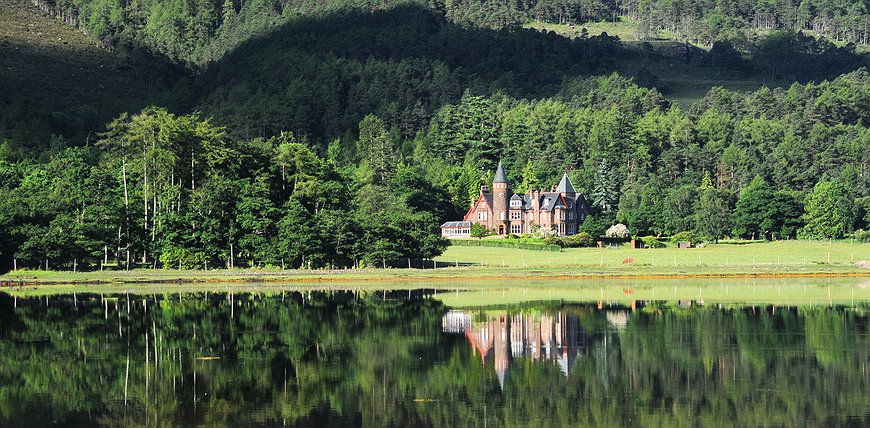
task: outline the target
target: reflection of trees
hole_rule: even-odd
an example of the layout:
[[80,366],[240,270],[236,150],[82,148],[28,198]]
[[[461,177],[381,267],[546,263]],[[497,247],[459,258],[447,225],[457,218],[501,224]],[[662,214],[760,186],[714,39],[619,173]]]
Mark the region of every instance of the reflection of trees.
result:
[[[822,425],[870,422],[870,346],[867,309],[741,309],[648,307],[632,312],[599,311],[593,306],[519,308],[482,318],[469,316],[475,327],[507,325],[505,346],[510,366],[502,391],[492,355],[483,362],[464,334],[442,334],[444,309],[433,299],[383,300],[382,295],[340,293],[233,295],[201,293],[153,297],[129,296],[60,298],[19,300],[15,310],[10,299],[0,296],[0,426],[66,424],[138,425],[177,422],[172,425],[330,424],[334,425],[405,426],[650,425],[708,425],[726,420],[755,425]],[[565,374],[559,362],[563,352],[554,346],[549,355],[544,346],[548,331],[555,342],[558,323],[561,341],[572,356]]]

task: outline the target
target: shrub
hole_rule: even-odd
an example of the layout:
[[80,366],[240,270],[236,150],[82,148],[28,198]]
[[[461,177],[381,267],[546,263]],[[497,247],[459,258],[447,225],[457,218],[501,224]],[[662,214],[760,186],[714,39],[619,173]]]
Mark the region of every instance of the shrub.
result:
[[562,248],[571,248],[590,247],[594,246],[594,241],[588,233],[582,232],[577,234],[568,236],[552,236],[545,238],[545,243],[553,245],[557,245]]
[[684,241],[692,242],[693,244],[700,241],[700,237],[696,233],[689,231],[683,231],[685,232],[680,232],[671,236],[670,241],[673,243]]
[[470,237],[482,238],[488,236],[492,234],[492,232],[484,226],[478,223],[473,223],[470,229]]
[[646,247],[651,248],[662,248],[666,247],[666,244],[658,239],[657,237],[653,236],[646,236],[638,238],[643,242]]
[[519,240],[497,239],[481,239],[479,240],[451,240],[449,245],[458,246],[493,247],[500,248],[513,248],[531,250],[561,252],[561,246],[548,244],[542,241],[538,244],[526,242],[516,242]]
[[612,226],[605,231],[605,236],[609,238],[628,238],[630,233],[628,228],[623,224],[619,223]]
[[866,230],[862,230],[860,229],[856,231],[853,234],[854,239],[855,239],[860,242],[870,242],[870,231]]

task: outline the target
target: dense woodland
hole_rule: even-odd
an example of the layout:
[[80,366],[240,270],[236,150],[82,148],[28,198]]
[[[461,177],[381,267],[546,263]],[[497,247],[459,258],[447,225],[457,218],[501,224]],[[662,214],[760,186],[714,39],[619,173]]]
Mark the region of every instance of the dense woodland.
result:
[[[537,31],[458,25],[447,16],[415,5],[371,12],[361,10],[288,18],[256,38],[234,44],[210,38],[183,51],[196,56],[185,58],[154,48],[170,66],[142,71],[134,61],[125,67],[161,81],[123,108],[92,96],[82,104],[56,96],[63,88],[37,96],[10,86],[0,113],[0,266],[94,269],[101,265],[204,268],[231,266],[318,267],[417,263],[440,253],[446,243],[437,236],[440,222],[460,218],[502,159],[516,191],[552,186],[565,171],[593,204],[594,213],[581,230],[595,237],[614,222],[626,223],[634,236],[696,234],[696,239],[747,238],[765,239],[866,237],[870,215],[870,82],[867,58],[846,47],[789,31],[751,41],[751,51],[723,41],[706,50],[671,58],[653,48],[628,49],[615,38],[604,35],[573,40]],[[687,108],[671,102],[657,89],[656,77],[647,71],[624,77],[610,72],[618,63],[641,59],[655,65],[679,62],[719,73],[762,73],[798,82],[788,87],[743,93],[716,88]],[[137,19],[138,27],[127,27],[123,19],[110,40],[123,40],[128,29],[131,55],[143,55],[140,35],[192,34],[188,31],[160,32]],[[253,3],[226,8],[238,20]],[[138,2],[143,11],[172,1]],[[227,50],[206,56],[209,43]]]

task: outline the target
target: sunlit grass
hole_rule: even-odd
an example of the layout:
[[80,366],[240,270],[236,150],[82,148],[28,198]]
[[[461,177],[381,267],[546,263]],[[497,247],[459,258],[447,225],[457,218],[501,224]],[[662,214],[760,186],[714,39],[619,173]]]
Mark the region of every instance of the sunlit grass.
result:
[[572,268],[589,270],[598,267],[628,272],[641,271],[648,273],[671,273],[707,271],[711,273],[724,272],[760,272],[771,271],[784,272],[827,271],[841,268],[854,269],[857,261],[870,259],[870,244],[852,243],[848,241],[803,241],[793,240],[740,245],[724,244],[707,245],[702,248],[681,249],[673,248],[635,250],[627,246],[600,249],[594,248],[566,249],[559,253],[518,249],[452,246],[437,260],[444,263],[469,264],[481,266],[519,268]]

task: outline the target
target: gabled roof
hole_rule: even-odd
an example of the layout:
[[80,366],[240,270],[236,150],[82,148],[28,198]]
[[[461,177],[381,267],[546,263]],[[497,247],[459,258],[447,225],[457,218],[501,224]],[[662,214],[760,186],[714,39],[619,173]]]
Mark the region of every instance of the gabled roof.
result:
[[566,193],[576,193],[575,189],[568,176],[565,172],[555,192]]
[[482,196],[476,201],[466,213],[464,217],[463,216],[463,221],[468,221],[470,217],[469,217],[473,212],[477,211],[478,207],[481,203],[486,204],[488,211],[492,211],[493,201],[493,197],[491,193],[487,192],[481,192]]
[[518,194],[515,193],[510,199],[513,200],[523,200],[524,198]]
[[493,183],[508,183],[508,180],[504,171],[501,160],[499,162],[496,173],[495,174],[495,178],[493,179]]

